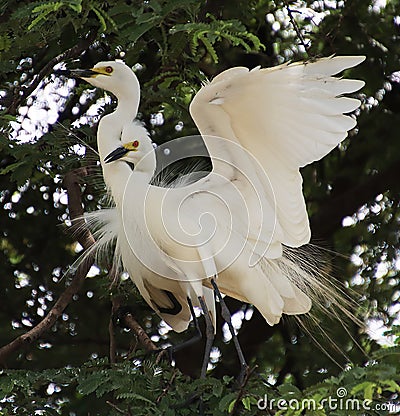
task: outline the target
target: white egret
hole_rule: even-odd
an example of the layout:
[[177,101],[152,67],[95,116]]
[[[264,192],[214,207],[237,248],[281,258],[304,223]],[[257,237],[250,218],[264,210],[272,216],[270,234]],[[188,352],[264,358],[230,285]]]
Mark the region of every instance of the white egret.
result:
[[[221,292],[254,305],[270,325],[277,324],[283,314],[304,314],[310,310],[313,296],[324,286],[285,255],[285,247],[297,248],[310,241],[310,227],[302,190],[302,179],[299,168],[322,158],[340,143],[356,124],[355,119],[347,114],[359,107],[360,101],[342,95],[357,91],[364,85],[363,81],[337,78],[335,75],[362,62],[364,57],[325,57],[314,62],[286,64],[273,68],[249,70],[240,66],[223,72],[202,88],[193,99],[190,112],[203,138],[214,167],[210,174],[190,185],[172,188],[151,185],[156,165],[155,152],[147,131],[136,119],[140,96],[140,87],[134,72],[122,62],[100,62],[89,70],[72,70],[63,73],[82,78],[94,86],[108,90],[116,96],[118,104],[114,112],[103,117],[99,122],[97,138],[104,179],[116,206],[107,215],[107,239],[115,238],[117,242],[116,252],[147,303],[177,332],[185,330],[191,318],[190,301],[195,305],[201,304],[207,320],[209,313],[215,327],[214,293],[217,283]],[[212,341],[209,335],[208,349]],[[203,376],[207,367],[203,364]],[[225,309],[224,318],[229,319]]]

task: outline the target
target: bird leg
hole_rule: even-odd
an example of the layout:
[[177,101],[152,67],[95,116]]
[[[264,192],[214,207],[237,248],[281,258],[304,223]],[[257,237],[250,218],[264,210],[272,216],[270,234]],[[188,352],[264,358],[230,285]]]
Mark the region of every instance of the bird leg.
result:
[[239,360],[241,369],[239,374],[238,381],[241,384],[244,380],[249,368],[244,356],[243,352],[240,346],[235,330],[232,324],[230,311],[229,310],[216,283],[214,278],[211,278],[210,280],[217,298],[218,298],[221,308],[221,314],[223,318],[227,324],[230,331]]
[[209,360],[212,347],[214,338],[214,327],[210,316],[209,311],[203,297],[199,296],[198,298],[202,309],[204,314],[206,327],[206,344],[203,362],[200,377],[205,379]]
[[[200,377],[201,379],[205,379],[210,356],[214,338],[214,328],[208,308],[204,299],[205,298],[199,295],[198,299],[204,314],[206,327],[206,343],[203,361]],[[203,398],[204,397],[200,396],[199,405],[199,415],[204,416],[204,405]]]

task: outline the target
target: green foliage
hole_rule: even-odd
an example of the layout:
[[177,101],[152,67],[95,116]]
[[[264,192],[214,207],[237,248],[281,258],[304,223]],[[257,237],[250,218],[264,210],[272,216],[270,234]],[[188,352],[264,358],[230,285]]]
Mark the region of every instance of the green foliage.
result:
[[6,52],[10,50],[11,46],[11,39],[6,35],[2,35],[0,38],[0,54],[3,50],[4,51]]
[[265,50],[265,46],[260,41],[258,37],[253,34],[248,32],[244,25],[239,20],[218,20],[208,13],[207,17],[211,19],[211,23],[189,23],[177,25],[171,28],[170,33],[173,34],[181,32],[187,33],[190,46],[191,53],[195,61],[199,61],[203,57],[198,53],[200,41],[214,62],[218,64],[218,55],[214,45],[226,39],[231,45],[243,47],[245,51],[249,52],[256,51]]
[[108,24],[112,29],[116,29],[116,24],[103,9],[105,2],[98,2],[90,0],[62,0],[60,1],[38,2],[32,2],[20,8],[15,15],[21,18],[29,17],[31,21],[27,28],[29,32],[33,29],[38,30],[49,25],[49,21],[58,21],[61,19],[68,24],[72,24],[77,30],[79,27],[75,21],[82,18],[82,23],[87,22],[88,16],[92,11],[98,20],[98,24],[102,32],[108,31]]
[[98,415],[113,415],[119,412],[130,412],[136,415],[178,415],[197,414],[201,395],[205,410],[216,416],[225,415],[234,411],[245,411],[247,415],[255,415],[268,409],[278,415],[296,416],[301,415],[329,415],[342,416],[359,415],[361,411],[370,410],[377,415],[385,415],[400,393],[400,349],[385,349],[386,355],[375,354],[371,357],[369,365],[362,367],[354,366],[335,376],[302,390],[289,383],[274,387],[265,382],[263,377],[255,373],[252,374],[244,387],[239,390],[228,376],[220,380],[212,377],[202,380],[190,380],[179,372],[165,363],[154,364],[153,360],[133,363],[128,361],[110,365],[105,358],[92,360],[77,368],[48,369],[41,372],[17,370],[4,370],[0,380],[0,397],[4,398],[0,408],[5,415],[14,412],[23,415],[29,415],[39,410],[52,410],[54,414],[66,414],[72,410],[78,414],[89,408]]

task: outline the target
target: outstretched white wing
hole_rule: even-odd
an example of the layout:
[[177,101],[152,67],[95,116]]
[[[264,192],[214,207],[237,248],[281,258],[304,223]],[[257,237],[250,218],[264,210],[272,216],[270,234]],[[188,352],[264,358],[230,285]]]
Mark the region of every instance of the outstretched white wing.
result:
[[264,191],[271,204],[275,204],[277,227],[279,234],[278,241],[287,245],[296,247],[309,242],[310,236],[309,222],[302,190],[302,178],[299,172],[299,168],[319,159],[326,155],[347,136],[347,132],[356,125],[355,119],[345,114],[353,111],[361,105],[359,100],[341,96],[356,91],[363,87],[364,81],[337,78],[333,76],[362,62],[366,58],[361,56],[337,57],[319,59],[309,63],[297,63],[264,69],[256,68],[250,71],[246,68],[238,67],[227,70],[214,78],[212,82],[202,88],[193,100],[190,109],[191,114],[204,139],[213,162],[213,169],[215,173],[228,174],[225,167],[217,161],[221,159],[239,165],[253,162],[249,159],[243,161],[236,150],[229,155],[229,145],[222,150],[220,143],[216,144],[211,136],[219,136],[241,145],[257,159],[268,178],[269,186],[264,186]]

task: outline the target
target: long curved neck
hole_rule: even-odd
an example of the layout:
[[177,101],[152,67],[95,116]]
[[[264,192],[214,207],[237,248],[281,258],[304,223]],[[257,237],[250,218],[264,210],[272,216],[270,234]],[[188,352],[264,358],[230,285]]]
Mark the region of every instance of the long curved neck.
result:
[[115,162],[113,166],[103,165],[103,174],[107,187],[111,194],[114,201],[117,206],[122,206],[123,200],[126,193],[126,186],[134,187],[138,195],[145,192],[148,189],[150,181],[152,177],[148,172],[136,171],[136,169],[132,171],[128,164],[124,162]]
[[127,91],[116,94],[117,100],[117,106],[115,111],[101,118],[98,126],[97,141],[100,159],[101,163],[104,169],[104,158],[120,144],[122,132],[125,126],[133,122],[137,115],[140,96],[139,88],[135,85],[131,86],[127,85]]
[[134,120],[137,114],[139,102],[139,94],[138,89],[128,87],[127,90],[116,95],[118,100],[117,108],[114,112],[103,117],[99,123],[97,137],[99,154],[103,172],[103,176],[107,186],[116,204],[120,205],[123,199],[126,185],[128,182],[138,188],[148,187],[155,170],[156,163],[154,151],[149,151],[135,166],[134,170],[124,161],[116,161],[109,164],[104,163],[104,158],[115,149],[121,145],[121,137],[128,132],[133,135],[132,140],[135,138],[141,140],[142,138],[148,140],[148,134],[145,128],[138,123],[136,124]]
[[129,122],[131,122],[136,118],[140,101],[140,91],[139,84],[133,83],[133,85],[126,86],[126,90],[118,92],[116,95],[117,101],[117,106],[113,114],[119,119],[121,124],[124,125]]

